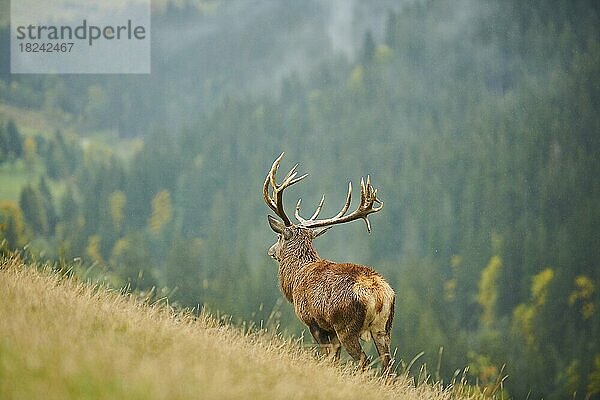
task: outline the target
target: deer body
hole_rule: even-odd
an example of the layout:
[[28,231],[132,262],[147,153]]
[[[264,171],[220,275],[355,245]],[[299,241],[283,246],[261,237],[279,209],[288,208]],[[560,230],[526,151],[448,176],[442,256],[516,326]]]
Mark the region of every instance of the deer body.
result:
[[[299,319],[308,326],[313,337],[323,350],[334,359],[339,358],[341,346],[364,367],[368,360],[361,347],[359,339],[368,340],[373,338],[384,369],[388,369],[390,361],[390,335],[394,309],[394,291],[381,275],[367,266],[346,263],[342,264],[320,258],[311,241],[337,222],[347,210],[350,203],[350,188],[345,208],[333,220],[315,220],[322,205],[323,200],[309,221],[299,216],[299,202],[296,211],[300,224],[292,224],[283,212],[280,193],[286,187],[305,177],[295,179],[295,166],[280,186],[276,185],[274,177],[281,155],[274,164],[265,184],[265,202],[282,218],[283,223],[269,215],[269,224],[278,235],[278,241],[269,249],[268,254],[279,262],[279,285],[287,300],[292,303]],[[345,217],[345,222],[359,218],[365,219],[368,214],[382,209],[372,207],[376,200],[376,193],[369,185],[361,185],[361,204],[355,212]],[[275,194],[272,199],[266,190],[269,183],[273,185]]]

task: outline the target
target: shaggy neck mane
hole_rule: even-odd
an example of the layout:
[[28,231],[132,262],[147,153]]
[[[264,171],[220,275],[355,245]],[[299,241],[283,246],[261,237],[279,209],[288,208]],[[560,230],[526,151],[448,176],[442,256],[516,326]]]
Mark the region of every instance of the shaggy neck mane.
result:
[[292,292],[301,275],[300,271],[306,266],[321,259],[317,253],[312,243],[312,236],[310,232],[305,231],[298,229],[296,233],[296,238],[287,242],[283,251],[281,260],[279,264],[279,278],[281,288],[288,301],[292,302]]

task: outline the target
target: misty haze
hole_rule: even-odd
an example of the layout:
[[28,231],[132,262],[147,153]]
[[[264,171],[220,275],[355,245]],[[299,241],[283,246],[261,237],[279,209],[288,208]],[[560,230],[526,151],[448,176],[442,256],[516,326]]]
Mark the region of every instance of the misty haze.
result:
[[[354,188],[351,212],[360,202],[360,178],[368,176],[385,207],[370,217],[370,235],[361,221],[337,226],[313,241],[318,253],[327,259],[370,266],[387,279],[396,296],[391,342],[396,375],[416,379],[411,385],[460,382],[477,398],[591,399],[600,397],[600,4],[594,1],[387,0],[231,1],[156,0],[151,7],[151,74],[10,74],[9,1],[1,0],[0,19],[0,253],[7,261],[17,252],[25,263],[50,262],[60,271],[178,309],[212,314],[221,324],[273,332],[318,358],[309,330],[299,321],[279,286],[277,262],[266,253],[278,239],[266,217],[274,214],[263,199],[263,185],[274,160],[285,151],[278,180],[296,163],[307,178],[285,191],[285,211],[292,218],[299,197],[306,219],[325,195],[320,219],[335,216],[344,203],[349,181]],[[36,397],[25,377],[31,376],[27,356],[18,370],[21,351],[8,326],[0,329],[0,398]],[[115,391],[104,397],[90,389],[90,398],[133,397],[132,393]],[[378,366],[377,350],[371,341],[361,345]],[[4,382],[3,374],[27,383],[12,387]],[[342,365],[354,365],[344,351]]]

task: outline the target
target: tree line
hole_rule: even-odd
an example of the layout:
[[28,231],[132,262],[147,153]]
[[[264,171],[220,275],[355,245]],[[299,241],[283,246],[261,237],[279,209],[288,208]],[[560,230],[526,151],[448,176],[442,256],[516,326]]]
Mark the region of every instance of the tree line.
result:
[[[158,130],[146,133],[142,145],[128,158],[119,157],[113,149],[91,144],[87,148],[57,132],[47,137],[35,136],[34,154],[44,166],[40,180],[24,186],[18,202],[3,202],[0,208],[1,233],[12,247],[28,245],[52,258],[84,257],[85,262],[105,269],[117,285],[128,284],[141,291],[157,287],[182,306],[204,305],[257,324],[278,320],[284,329],[299,333],[291,308],[281,304],[275,266],[265,253],[274,238],[266,225],[267,210],[261,199],[262,182],[272,160],[283,150],[311,176],[286,198],[288,210],[300,196],[305,204],[317,204],[322,192],[328,196],[322,214],[335,213],[343,201],[347,181],[369,173],[386,208],[372,219],[373,234],[368,236],[360,224],[335,228],[315,244],[326,258],[372,264],[386,276],[399,295],[392,341],[405,361],[424,350],[423,361],[435,366],[443,346],[440,374],[447,383],[458,368],[468,365],[472,379],[489,386],[506,373],[505,391],[516,398],[528,396],[550,398],[597,396],[600,390],[598,227],[600,223],[599,199],[600,55],[598,8],[593,2],[539,1],[536,7],[523,3],[425,1],[408,6],[400,13],[389,12],[382,40],[367,32],[356,61],[331,60],[314,69],[306,78],[295,75],[285,78],[278,96],[231,96],[198,117],[198,123],[176,132]],[[5,123],[0,131],[1,161],[7,163],[25,157],[27,136],[20,135],[14,123]],[[467,18],[464,24],[443,24]]]

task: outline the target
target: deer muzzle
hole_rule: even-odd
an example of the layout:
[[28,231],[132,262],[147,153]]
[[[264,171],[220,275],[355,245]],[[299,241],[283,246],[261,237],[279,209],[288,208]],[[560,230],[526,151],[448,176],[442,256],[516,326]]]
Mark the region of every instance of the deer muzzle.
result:
[[277,243],[275,243],[269,248],[268,253],[269,256],[278,261],[279,261],[277,255]]

